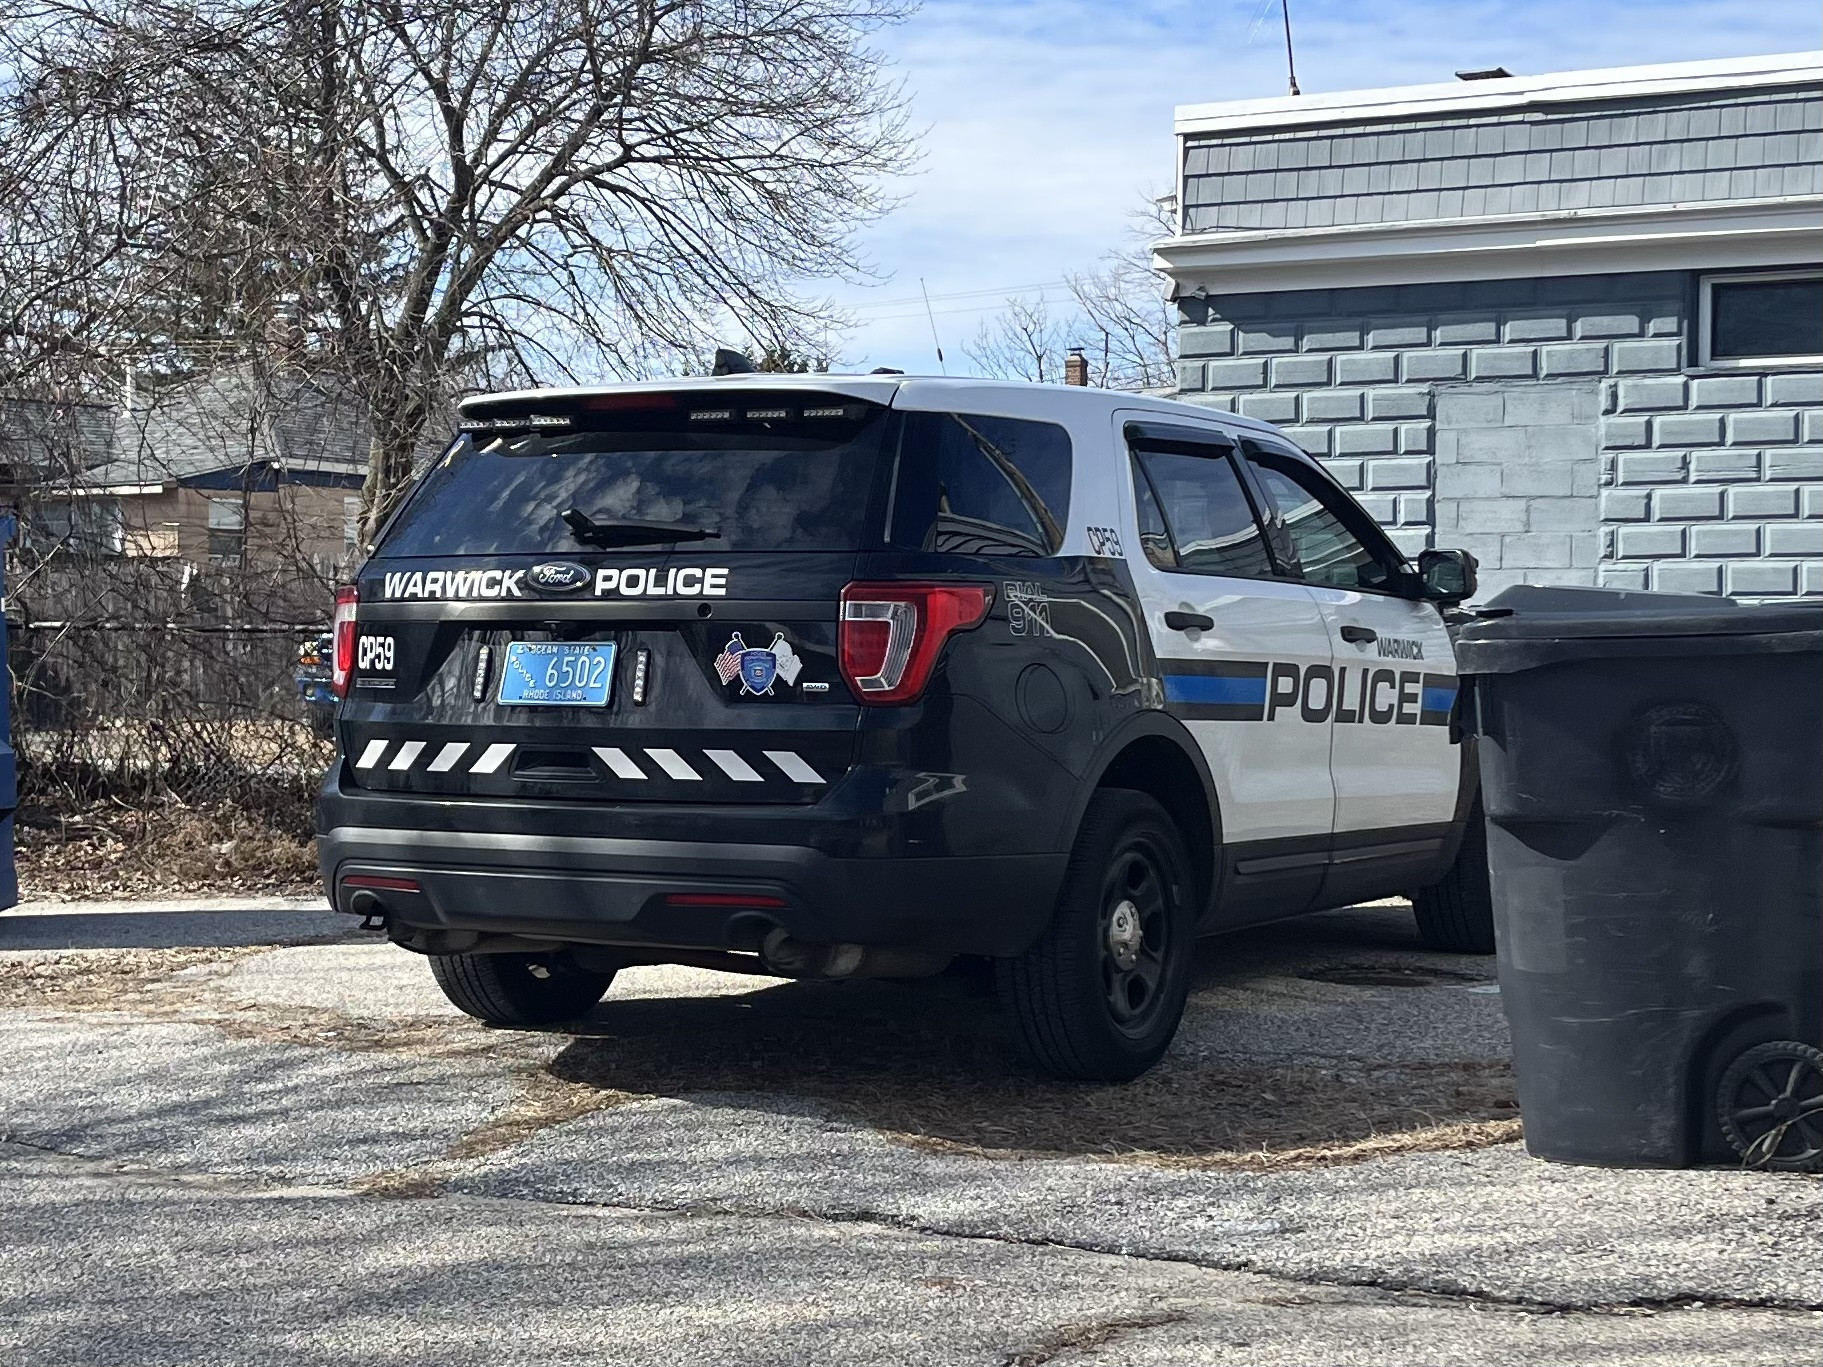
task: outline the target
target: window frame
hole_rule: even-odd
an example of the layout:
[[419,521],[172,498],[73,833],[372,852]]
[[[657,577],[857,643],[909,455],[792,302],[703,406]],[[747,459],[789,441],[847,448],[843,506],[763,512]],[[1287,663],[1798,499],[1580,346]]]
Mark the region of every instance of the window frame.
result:
[[[1267,516],[1260,492],[1239,458],[1238,442],[1227,432],[1166,427],[1162,425],[1129,423],[1125,435],[1133,479],[1143,479],[1163,522],[1175,564],[1169,569],[1158,566],[1142,553],[1148,565],[1159,573],[1172,573],[1255,582],[1302,582],[1287,575]],[[1148,450],[1163,454],[1224,461],[1232,473],[1248,507],[1271,573],[1260,575],[1185,566],[1169,510],[1145,464],[1142,453]],[[1138,526],[1138,485],[1134,486],[1136,543]]]
[[[1384,531],[1312,456],[1291,444],[1262,434],[1248,433],[1237,442],[1236,457],[1257,497],[1271,507],[1274,523],[1284,530],[1284,539],[1297,582],[1312,587],[1412,601],[1416,596],[1409,587],[1420,582],[1414,565]],[[1390,570],[1387,588],[1357,586],[1342,590],[1307,578],[1282,511],[1270,490],[1252,471],[1253,458],[1245,446],[1249,442],[1264,452],[1284,460],[1314,477],[1314,488],[1307,489],[1365,549]]]
[[1778,356],[1716,357],[1712,349],[1715,322],[1713,296],[1714,286],[1785,281],[1823,280],[1823,272],[1813,266],[1784,269],[1709,273],[1698,276],[1696,359],[1699,368],[1713,370],[1814,367],[1823,364],[1823,352]]

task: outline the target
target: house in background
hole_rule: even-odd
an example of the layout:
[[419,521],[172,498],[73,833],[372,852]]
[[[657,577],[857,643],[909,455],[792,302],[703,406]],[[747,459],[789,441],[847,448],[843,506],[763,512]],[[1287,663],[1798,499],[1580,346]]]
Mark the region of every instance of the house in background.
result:
[[347,387],[314,377],[242,365],[152,394],[130,395],[121,410],[10,405],[19,416],[10,425],[17,439],[31,434],[31,450],[14,459],[16,483],[36,483],[25,524],[29,536],[42,543],[69,542],[87,554],[184,560],[197,566],[286,557],[330,575],[354,543],[371,436],[365,409]]
[[1180,311],[1179,398],[1274,421],[1330,466],[1404,547],[1465,546],[1480,557],[1487,591],[1517,582],[1595,584],[1774,598],[1823,593],[1823,53],[1618,69],[1183,107],[1177,111],[1180,232],[1156,247]]

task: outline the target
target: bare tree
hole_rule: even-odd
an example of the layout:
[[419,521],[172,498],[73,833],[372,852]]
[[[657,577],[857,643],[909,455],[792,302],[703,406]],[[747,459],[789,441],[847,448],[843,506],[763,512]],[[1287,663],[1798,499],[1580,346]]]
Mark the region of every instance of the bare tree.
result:
[[359,385],[374,422],[364,507],[369,534],[402,490],[430,417],[451,384],[465,377],[651,373],[699,359],[722,327],[743,329],[757,346],[820,354],[832,311],[801,293],[804,281],[856,272],[851,233],[889,205],[879,182],[910,154],[902,103],[867,39],[906,10],[899,0],[0,0],[0,203],[0,343],[15,356],[134,349],[192,356],[198,343],[245,348],[279,315],[306,336],[312,353]]
[[978,368],[992,377],[1054,382],[1062,378],[1064,357],[1073,348],[1082,350],[1091,386],[1128,390],[1167,390],[1175,386],[1175,313],[1165,294],[1163,277],[1152,268],[1150,241],[1173,230],[1162,201],[1150,199],[1136,212],[1133,239],[1121,249],[1107,253],[1096,268],[1065,275],[1070,304],[1061,319],[1053,316],[1042,295],[1008,300],[1002,312],[983,322],[966,351]]

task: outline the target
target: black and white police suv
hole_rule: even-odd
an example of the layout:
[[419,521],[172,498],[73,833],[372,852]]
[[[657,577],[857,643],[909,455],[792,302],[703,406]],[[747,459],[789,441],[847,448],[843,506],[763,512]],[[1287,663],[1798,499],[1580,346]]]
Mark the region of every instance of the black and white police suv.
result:
[[1090,389],[905,376],[743,375],[599,389],[527,391],[468,400],[457,439],[418,481],[336,610],[339,758],[317,805],[322,868],[335,907],[383,922],[393,942],[421,953],[456,1006],[497,1024],[548,1024],[587,1012],[625,965],[673,961],[808,977],[927,975],[966,955],[991,958],[1014,1035],[1038,1068],[1063,1078],[1128,1079],[1162,1055],[1183,1012],[1195,936],[1393,894],[1412,893],[1425,940],[1448,950],[1490,950],[1491,917],[1475,787],[1454,720],[1458,681],[1441,608],[1473,592],[1472,558],[1426,551],[1415,568],[1320,466],[1269,425],[1177,403]]

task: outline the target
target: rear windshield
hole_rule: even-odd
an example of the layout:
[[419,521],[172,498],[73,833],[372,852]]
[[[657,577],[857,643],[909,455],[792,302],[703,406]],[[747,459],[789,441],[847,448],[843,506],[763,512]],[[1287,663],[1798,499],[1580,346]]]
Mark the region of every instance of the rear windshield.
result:
[[882,498],[876,496],[888,410],[876,405],[800,393],[772,402],[750,395],[736,401],[694,402],[664,410],[573,415],[570,430],[465,434],[427,472],[389,529],[377,553],[389,557],[539,553],[570,554],[586,548],[561,515],[574,508],[596,523],[653,522],[716,530],[719,536],[702,544],[716,551],[835,551],[861,549],[868,525],[877,525]]

